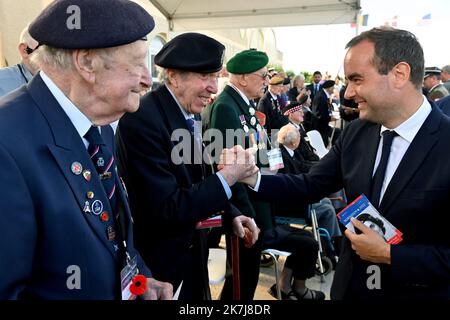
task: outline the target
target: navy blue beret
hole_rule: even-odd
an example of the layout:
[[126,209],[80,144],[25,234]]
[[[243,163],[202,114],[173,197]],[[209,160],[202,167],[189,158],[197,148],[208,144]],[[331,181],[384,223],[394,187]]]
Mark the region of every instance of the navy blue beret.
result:
[[214,39],[202,34],[196,33],[184,33],[177,36],[163,46],[159,53],[155,56],[154,60],[155,64],[164,68],[176,69],[202,73],[211,73],[216,72],[222,69],[225,47],[219,42]]
[[326,80],[322,85],[322,87],[326,89],[334,86],[335,85],[335,81],[331,80]]
[[71,49],[85,49],[104,48],[125,45],[146,37],[153,29],[155,25],[154,20],[146,10],[139,5],[129,0],[56,0],[47,7],[40,14],[30,25],[29,30],[30,35],[42,45],[47,45],[58,48]]

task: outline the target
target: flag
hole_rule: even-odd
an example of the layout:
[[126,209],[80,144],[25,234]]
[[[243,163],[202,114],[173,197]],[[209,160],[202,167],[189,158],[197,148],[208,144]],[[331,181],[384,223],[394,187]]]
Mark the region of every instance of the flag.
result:
[[431,24],[431,13],[425,15],[418,21],[418,25],[421,26],[427,26]]
[[[359,26],[367,26],[368,24],[368,19],[369,15],[367,14],[363,15],[362,14],[359,18]],[[356,22],[352,22],[354,23],[351,23],[351,27],[354,28],[356,27]]]

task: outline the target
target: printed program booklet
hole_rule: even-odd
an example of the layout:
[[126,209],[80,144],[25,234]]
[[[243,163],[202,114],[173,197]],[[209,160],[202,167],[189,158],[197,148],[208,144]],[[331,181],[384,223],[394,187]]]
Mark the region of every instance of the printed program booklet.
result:
[[353,232],[356,230],[350,220],[351,217],[356,218],[370,228],[376,231],[390,244],[399,244],[402,240],[402,233],[380,214],[374,206],[370,202],[364,194],[362,194],[340,212],[337,215],[341,223]]

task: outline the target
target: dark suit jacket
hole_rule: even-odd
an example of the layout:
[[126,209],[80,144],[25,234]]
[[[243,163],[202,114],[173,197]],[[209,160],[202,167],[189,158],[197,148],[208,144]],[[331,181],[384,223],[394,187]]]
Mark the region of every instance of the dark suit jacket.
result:
[[450,96],[447,96],[437,101],[436,104],[442,111],[445,115],[450,116]]
[[312,125],[313,129],[319,131],[324,141],[325,145],[328,145],[328,139],[330,128],[329,123],[331,119],[329,112],[330,104],[325,92],[321,89],[319,93],[315,97],[312,104],[313,117],[312,118]]
[[[102,201],[105,210],[112,216],[109,201],[83,142],[69,119],[38,74],[28,85],[0,99],[0,190],[0,273],[0,299],[32,298],[43,299],[114,299],[120,297],[120,272],[124,261],[107,237],[106,224],[97,216],[83,212],[85,202],[89,200],[86,195],[89,190],[95,194],[94,200]],[[117,194],[125,205],[128,247],[132,256],[137,254],[133,247],[131,217],[122,188],[116,188]],[[79,266],[81,278],[81,289],[70,290],[66,284],[70,275],[67,270],[71,266]],[[92,174],[90,181],[71,172],[71,164],[78,162]],[[113,146],[113,135],[111,126],[102,128],[102,134],[106,143]],[[150,272],[138,257],[141,273],[150,276]]]
[[265,127],[270,135],[271,134],[271,130],[275,129],[279,129],[285,125],[289,122],[288,118],[282,114],[281,109],[281,105],[280,107],[277,99],[273,99],[271,94],[268,90],[258,102],[258,111],[263,112],[266,116],[266,120]]
[[[182,138],[174,136],[174,142],[171,138],[175,129],[186,129],[185,134],[188,129],[184,116],[166,86],[162,85],[142,98],[139,110],[131,114],[127,114],[120,120],[117,133],[119,169],[126,183],[135,222],[135,243],[156,279],[171,282],[175,289],[184,280],[181,299],[202,299],[202,290],[208,289],[207,266],[207,249],[204,242],[206,240],[204,232],[196,231],[196,224],[201,221],[224,210],[231,214],[232,210],[221,182],[216,175],[211,175],[202,181],[200,164],[185,164],[177,151],[173,152],[174,148]],[[240,214],[235,210],[233,216]],[[191,139],[190,135],[184,138]]]
[[[310,95],[311,101],[314,101],[314,98],[316,94],[314,91],[314,83],[312,83],[306,86],[306,88],[307,92],[308,90],[312,93]],[[320,84],[317,92],[320,92],[322,88],[322,87]]]
[[[396,227],[403,232],[403,240],[400,244],[391,246],[391,265],[379,264],[381,271],[381,290],[367,290],[366,283],[368,276],[365,267],[373,263],[365,263],[355,255],[348,240],[344,240],[331,292],[332,299],[341,299],[351,296],[363,299],[450,299],[450,239],[448,232],[450,217],[448,213],[450,190],[450,163],[446,161],[436,161],[436,159],[446,159],[450,154],[450,119],[445,116],[433,104],[433,109],[412,142],[393,176],[380,205],[380,212]],[[270,200],[282,196],[286,199],[294,199],[303,198],[307,201],[316,202],[321,198],[344,187],[348,200],[352,201],[361,194],[370,194],[370,185],[379,139],[380,126],[358,119],[350,123],[328,154],[306,175],[291,175],[263,176],[261,182],[258,195],[264,199]]]

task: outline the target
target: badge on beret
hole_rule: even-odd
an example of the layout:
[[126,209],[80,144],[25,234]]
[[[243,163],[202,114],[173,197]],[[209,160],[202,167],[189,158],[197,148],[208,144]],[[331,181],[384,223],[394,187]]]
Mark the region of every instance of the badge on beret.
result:
[[253,115],[251,116],[255,115],[255,109],[252,107],[250,107],[249,110],[250,115]]
[[250,120],[250,124],[253,126],[257,125],[256,124],[256,118],[254,117],[253,116]]
[[73,162],[71,165],[71,169],[72,173],[76,175],[80,175],[81,174],[83,169],[82,165],[78,162]]
[[103,204],[100,200],[96,200],[92,203],[91,208],[92,212],[96,215],[100,215],[103,210]]

